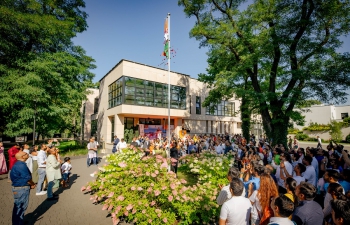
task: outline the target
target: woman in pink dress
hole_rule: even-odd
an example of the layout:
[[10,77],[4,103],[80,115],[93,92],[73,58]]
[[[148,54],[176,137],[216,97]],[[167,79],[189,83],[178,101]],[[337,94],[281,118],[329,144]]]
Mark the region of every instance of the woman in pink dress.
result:
[[0,175],[2,174],[6,174],[7,172],[6,159],[5,161],[4,149],[3,144],[4,143],[0,142]]

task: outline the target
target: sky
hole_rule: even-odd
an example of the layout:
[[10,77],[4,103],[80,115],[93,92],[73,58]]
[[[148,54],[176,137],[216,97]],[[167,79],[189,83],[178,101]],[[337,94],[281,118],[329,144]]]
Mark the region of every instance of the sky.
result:
[[[170,33],[171,47],[176,53],[171,61],[171,70],[197,78],[199,73],[205,73],[207,66],[207,48],[199,48],[199,42],[194,38],[190,38],[189,33],[195,22],[195,18],[187,18],[182,7],[177,6],[177,0],[85,0],[86,6],[84,10],[89,15],[87,19],[88,27],[86,31],[77,35],[73,40],[74,44],[82,46],[86,50],[87,54],[96,60],[95,65],[98,67],[91,72],[95,73],[94,83],[98,81],[121,60],[125,59],[160,68],[168,69],[164,62],[164,58],[161,54],[163,50],[164,22],[168,12],[171,14],[170,25]],[[350,36],[341,38],[344,42],[344,47],[339,51],[350,52]],[[345,104],[350,105],[350,97]]]

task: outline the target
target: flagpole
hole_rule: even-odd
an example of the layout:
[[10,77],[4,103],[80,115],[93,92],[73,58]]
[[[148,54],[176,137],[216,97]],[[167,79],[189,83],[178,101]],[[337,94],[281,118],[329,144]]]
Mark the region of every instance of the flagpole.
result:
[[169,12],[167,17],[168,19],[168,39],[169,37],[168,44],[168,157],[170,157],[170,142],[171,144],[170,136],[171,138],[170,129],[170,95],[170,62],[171,58],[170,51],[170,14]]

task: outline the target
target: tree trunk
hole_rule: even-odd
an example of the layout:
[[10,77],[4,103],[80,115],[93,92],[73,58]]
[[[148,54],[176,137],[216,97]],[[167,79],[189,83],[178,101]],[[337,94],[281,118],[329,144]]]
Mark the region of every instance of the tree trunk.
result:
[[270,138],[272,138],[272,145],[278,144],[282,144],[286,147],[285,148],[287,147],[287,143],[288,127],[289,118],[277,118],[279,119],[274,119],[274,123],[272,125],[272,130]]
[[241,110],[242,130],[243,136],[248,142],[250,139],[250,134],[251,116],[251,112],[249,108],[249,102],[246,97],[242,97]]

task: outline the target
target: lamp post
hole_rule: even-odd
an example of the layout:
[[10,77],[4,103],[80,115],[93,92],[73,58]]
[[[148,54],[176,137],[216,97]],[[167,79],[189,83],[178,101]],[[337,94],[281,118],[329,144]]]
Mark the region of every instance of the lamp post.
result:
[[33,131],[33,147],[35,144],[35,136],[36,122],[36,100],[34,100],[34,116]]

